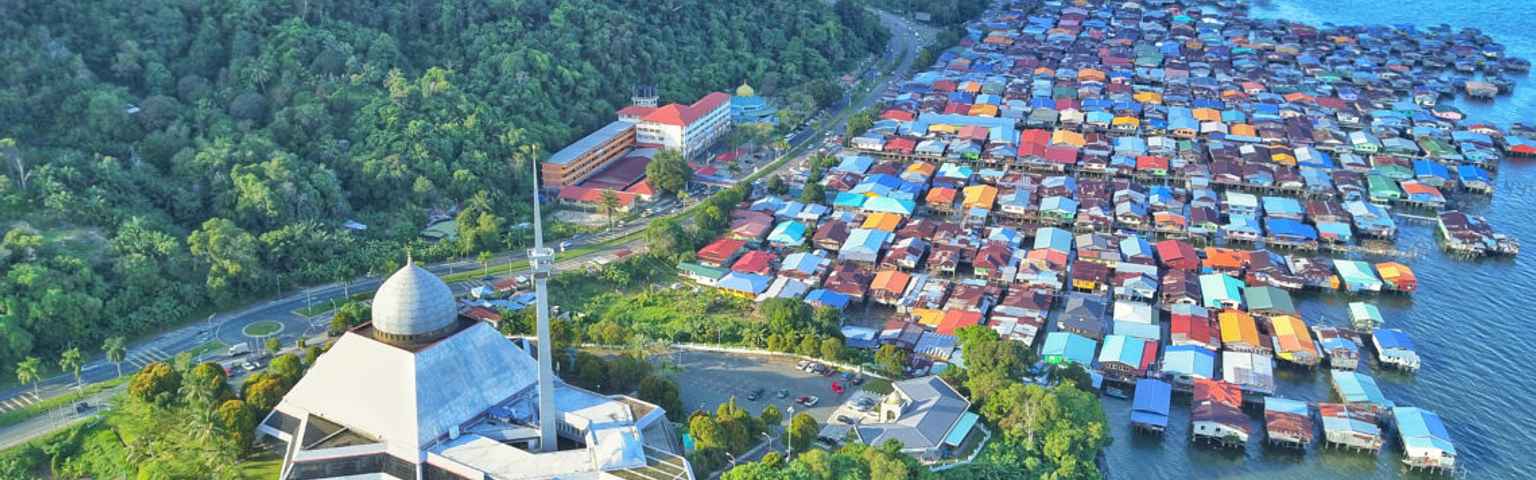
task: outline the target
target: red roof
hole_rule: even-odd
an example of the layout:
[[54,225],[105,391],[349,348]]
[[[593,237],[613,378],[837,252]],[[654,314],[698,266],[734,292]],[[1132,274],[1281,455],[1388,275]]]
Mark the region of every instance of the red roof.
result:
[[726,104],[731,99],[729,95],[719,92],[711,92],[691,105],[686,106],[674,103],[656,109],[643,117],[642,121],[685,127],[695,122],[707,114]]
[[732,265],[731,270],[736,272],[766,275],[770,273],[775,256],[769,252],[757,250],[752,250],[743,255]]
[[625,189],[625,192],[632,193],[644,197],[655,196],[654,188],[649,184],[648,179],[636,183]]
[[1136,160],[1138,170],[1155,169],[1167,169],[1169,166],[1169,159],[1161,156],[1138,156]]
[[619,110],[617,113],[618,117],[623,118],[633,118],[637,119],[645,117],[657,109],[653,107],[646,107],[635,105],[631,105]]
[[915,148],[917,142],[912,139],[901,137],[893,137],[886,142],[884,146],[884,150],[911,154]]
[[1213,343],[1212,326],[1209,320],[1203,317],[1184,314],[1172,314],[1170,332],[1175,335],[1182,334],[1190,341],[1208,345]]
[[697,256],[700,260],[717,264],[725,263],[735,256],[746,245],[745,241],[726,238],[722,238],[704,247],[697,252]]
[[613,192],[621,207],[628,206],[635,202],[637,195],[633,193],[591,188],[576,186],[567,186],[560,190],[558,196],[561,201],[568,202],[595,204],[601,204],[603,192],[608,191]]
[[971,105],[958,102],[949,102],[946,106],[942,113],[949,114],[959,114],[963,115],[969,112]]
[[1045,143],[1038,143],[1030,142],[1028,143],[1021,143],[1018,150],[1018,155],[1021,157],[1043,157],[1045,152]]
[[723,152],[716,156],[716,160],[723,162],[733,162],[746,153],[744,148],[739,148]]
[[1190,244],[1177,240],[1164,240],[1155,244],[1155,249],[1163,265],[1169,268],[1190,271],[1198,271],[1200,267],[1200,260],[1198,254]]
[[947,335],[953,335],[956,330],[968,326],[979,325],[981,318],[981,313],[972,311],[958,310],[948,310],[939,324],[936,329],[936,333]]
[[1044,157],[1048,162],[1069,165],[1075,164],[1077,161],[1078,149],[1074,147],[1056,145],[1046,146]]
[[881,114],[880,118],[885,119],[901,121],[910,121],[916,117],[912,112],[896,109],[888,109]]
[[942,92],[953,92],[957,87],[957,83],[951,80],[938,80],[933,83],[932,87],[935,91]]
[[1052,134],[1050,131],[1043,129],[1027,129],[1022,131],[1020,139],[1021,143],[1035,143],[1043,145],[1051,143],[1050,142]]

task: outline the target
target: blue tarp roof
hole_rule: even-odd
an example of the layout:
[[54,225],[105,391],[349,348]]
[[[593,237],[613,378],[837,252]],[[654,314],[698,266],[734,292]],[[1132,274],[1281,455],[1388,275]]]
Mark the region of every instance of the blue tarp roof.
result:
[[1313,226],[1305,224],[1298,220],[1279,218],[1268,218],[1265,222],[1266,229],[1274,236],[1302,237],[1311,240],[1317,240],[1317,231]]
[[1079,364],[1086,367],[1091,365],[1097,344],[1093,340],[1083,336],[1068,332],[1060,331],[1055,331],[1047,334],[1046,341],[1042,349],[1042,356],[1060,356],[1070,362]]

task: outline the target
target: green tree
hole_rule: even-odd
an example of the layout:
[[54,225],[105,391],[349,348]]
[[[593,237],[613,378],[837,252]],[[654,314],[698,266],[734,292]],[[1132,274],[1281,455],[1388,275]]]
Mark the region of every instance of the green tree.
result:
[[40,398],[38,392],[38,385],[42,379],[42,365],[41,360],[36,357],[28,357],[16,365],[16,372],[18,382],[24,384],[32,384],[34,397]]
[[601,193],[599,205],[600,210],[605,216],[609,228],[612,228],[614,223],[614,214],[618,212],[620,205],[619,199],[613,191],[605,189]]
[[128,391],[130,396],[142,402],[163,404],[170,400],[170,396],[179,390],[181,382],[180,374],[173,369],[171,365],[165,362],[152,362],[144,367],[130,379]]
[[654,220],[648,224],[645,233],[646,242],[651,252],[670,258],[679,258],[692,253],[692,245],[681,225],[674,218],[666,217]]
[[275,357],[269,366],[269,372],[281,381],[285,388],[289,388],[298,382],[303,375],[304,369],[304,365],[300,358],[293,354],[289,353]]
[[646,165],[645,172],[652,187],[659,193],[665,195],[675,195],[686,187],[687,183],[691,179],[692,171],[688,166],[680,151],[673,149],[663,149]]
[[802,191],[800,199],[803,203],[822,203],[826,201],[825,188],[819,183],[808,182]]
[[489,265],[493,257],[489,251],[481,251],[476,258],[482,267],[484,277],[489,277]]
[[108,361],[114,364],[116,368],[117,374],[120,378],[122,374],[121,364],[126,358],[126,339],[120,336],[107,338],[103,342],[102,349],[105,354]]
[[242,449],[251,445],[255,430],[259,421],[257,414],[248,407],[242,399],[229,399],[219,404],[216,413],[220,426]]
[[821,342],[818,341],[816,336],[808,334],[802,337],[795,352],[803,356],[815,356],[821,353]]
[[839,361],[843,358],[844,348],[842,341],[836,338],[829,337],[822,340],[819,347],[821,358],[831,361]]
[[904,376],[905,369],[907,362],[907,352],[893,345],[886,344],[880,347],[876,352],[875,359],[877,366],[881,369],[884,374],[893,378],[900,378]]
[[788,443],[791,451],[797,453],[804,452],[812,446],[817,438],[820,428],[817,422],[808,414],[803,412],[795,414],[791,421],[788,433]]
[[782,413],[777,406],[771,404],[765,406],[760,413],[759,417],[762,423],[766,426],[771,427],[779,425],[783,420]]
[[643,400],[662,407],[666,412],[668,418],[677,421],[683,418],[685,413],[680,395],[680,391],[676,383],[669,379],[655,374],[644,377],[639,383],[637,397]]
[[266,351],[272,354],[278,353],[281,349],[280,339],[275,336],[267,336],[263,343]]
[[70,372],[74,375],[77,386],[83,386],[80,374],[84,363],[84,359],[78,347],[72,347],[63,351],[60,356],[59,365],[61,370]]
[[189,236],[187,241],[192,255],[207,266],[206,286],[210,293],[226,302],[249,290],[263,277],[256,237],[227,220],[219,218],[213,218],[204,222],[200,228]]

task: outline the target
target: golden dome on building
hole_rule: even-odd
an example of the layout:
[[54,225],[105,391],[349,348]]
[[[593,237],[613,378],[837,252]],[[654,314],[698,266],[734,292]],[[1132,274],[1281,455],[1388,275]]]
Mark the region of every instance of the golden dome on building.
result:
[[740,97],[748,97],[755,96],[755,90],[749,85],[744,81],[736,90],[735,96]]

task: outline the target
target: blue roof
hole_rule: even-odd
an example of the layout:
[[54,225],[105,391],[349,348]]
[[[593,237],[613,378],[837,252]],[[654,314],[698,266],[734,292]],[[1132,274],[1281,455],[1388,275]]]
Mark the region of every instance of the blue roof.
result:
[[1118,320],[1113,322],[1113,332],[1118,335],[1143,339],[1155,342],[1160,341],[1161,337],[1161,326],[1157,324],[1147,324],[1134,321]]
[[1393,411],[1400,437],[1405,446],[1410,449],[1420,449],[1439,450],[1455,456],[1456,451],[1449,434],[1441,418],[1433,412],[1415,407],[1395,407]]
[[772,243],[790,245],[798,245],[803,243],[807,227],[799,222],[793,221],[786,221],[778,224],[768,236],[768,241]]
[[1083,336],[1068,332],[1056,331],[1047,334],[1045,344],[1042,349],[1042,356],[1061,356],[1067,361],[1085,366],[1091,365],[1097,344],[1093,340]]
[[912,215],[915,209],[916,205],[915,201],[907,199],[900,199],[882,196],[868,199],[863,203],[862,208],[868,211],[894,213],[906,216]]
[[1271,411],[1296,414],[1306,416],[1310,416],[1309,405],[1305,402],[1280,397],[1270,396],[1264,399],[1264,406],[1266,411]]
[[1378,350],[1398,350],[1415,351],[1415,346],[1412,340],[1405,332],[1395,329],[1386,329],[1378,328],[1373,333],[1373,340]]
[[1448,167],[1433,161],[1425,159],[1417,159],[1413,161],[1414,172],[1417,177],[1433,177],[1447,179],[1450,177]]
[[1144,339],[1122,335],[1107,335],[1104,340],[1104,345],[1098,356],[1098,363],[1117,362],[1134,367],[1140,367],[1142,356],[1147,343]]
[[1136,384],[1131,419],[1133,423],[1153,425],[1160,427],[1167,427],[1171,396],[1171,386],[1163,381],[1152,379],[1139,379]]
[[833,308],[839,310],[843,310],[849,303],[850,297],[845,294],[825,289],[816,289],[807,294],[804,301],[809,304],[817,304]]
[[849,192],[839,192],[834,199],[833,204],[835,207],[856,208],[862,207],[869,197],[860,194]]
[[634,127],[634,123],[621,120],[616,120],[574,142],[558,151],[544,162],[550,164],[563,165],[568,163],[585,153],[599,146],[620,135],[625,131]]
[[761,275],[733,271],[727,274],[719,280],[718,284],[721,288],[743,292],[750,293],[754,295],[764,292],[768,287],[772,281],[772,277]]
[[1215,379],[1215,352],[1202,347],[1190,345],[1169,346],[1164,353],[1161,371]]
[[819,266],[826,258],[815,252],[796,252],[785,257],[780,266],[780,271],[796,271],[808,274],[814,273]]
[[1282,218],[1267,218],[1265,221],[1265,228],[1269,231],[1272,236],[1278,236],[1301,237],[1310,240],[1316,240],[1318,236],[1316,229],[1312,226],[1304,223],[1298,220]]
[[1341,370],[1330,370],[1333,384],[1340,398],[1347,403],[1368,403],[1386,407],[1390,407],[1394,404],[1385,398],[1373,378],[1357,372]]
[[879,252],[882,247],[891,234],[886,231],[860,228],[858,229],[853,229],[841,247],[840,252],[858,251]]
[[1304,209],[1299,201],[1293,198],[1287,197],[1266,196],[1262,197],[1263,210],[1271,215],[1278,213],[1281,214],[1291,214],[1298,215],[1304,213]]
[[1462,165],[1457,167],[1458,176],[1462,182],[1476,181],[1489,182],[1490,178],[1486,170],[1474,165]]
[[1037,230],[1033,249],[1048,249],[1055,250],[1066,253],[1070,253],[1073,239],[1072,235],[1066,230],[1054,227],[1042,227]]

